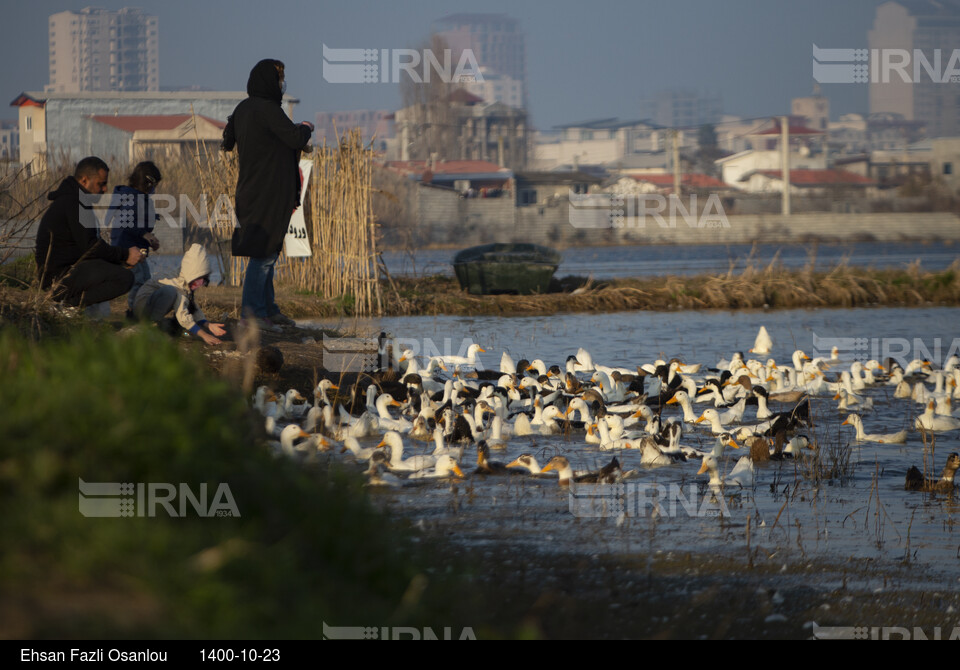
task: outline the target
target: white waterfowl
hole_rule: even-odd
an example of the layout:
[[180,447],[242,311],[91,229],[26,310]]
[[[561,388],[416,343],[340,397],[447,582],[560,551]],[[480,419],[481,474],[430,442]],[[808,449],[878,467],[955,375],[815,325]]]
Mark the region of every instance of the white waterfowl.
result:
[[366,486],[373,487],[396,488],[411,485],[406,480],[388,471],[389,463],[386,455],[382,452],[377,452],[371,456],[368,469],[364,473],[367,478]]
[[313,445],[301,443],[300,445],[295,445],[296,440],[302,438],[309,438],[310,434],[306,433],[298,424],[289,424],[281,431],[279,442],[269,442],[268,445],[275,454],[281,454],[288,457],[297,458],[302,456],[312,449]]
[[715,436],[727,432],[720,419],[720,414],[714,409],[711,408],[704,411],[698,419],[694,422],[698,424],[705,421],[709,422],[712,431]]
[[591,373],[595,371],[594,361],[592,355],[582,347],[577,350],[576,357],[577,363],[575,363],[575,372]]
[[761,326],[756,338],[753,346],[750,350],[751,353],[767,355],[772,351],[773,342],[767,330],[764,326]]
[[556,406],[551,405],[542,411],[542,421],[539,430],[540,434],[546,436],[560,434],[563,430],[557,420],[562,418],[562,413]]
[[709,473],[709,480],[708,484],[711,488],[718,489],[728,487],[746,488],[752,486],[753,482],[754,468],[752,460],[747,456],[741,457],[731,472],[723,478],[719,473],[718,458],[711,453],[703,456],[702,465],[697,474]]
[[449,366],[462,366],[477,367],[479,353],[487,353],[479,344],[474,343],[469,346],[467,350],[467,356],[451,355],[442,356],[438,357],[442,362]]
[[933,432],[945,432],[960,429],[960,419],[949,416],[940,416],[935,414],[935,402],[931,400],[927,403],[927,407],[923,414],[918,417],[915,421],[915,427],[919,430],[923,430]]
[[454,476],[463,479],[464,475],[457,462],[451,455],[443,455],[436,459],[436,463],[432,468],[415,471],[410,475],[409,479],[429,479],[444,478]]
[[541,468],[536,458],[529,454],[521,454],[517,459],[507,464],[506,468],[520,467],[525,468],[530,474],[535,475],[541,474]]
[[840,388],[834,398],[835,400],[839,400],[837,407],[838,411],[845,411],[853,407],[857,407],[861,412],[872,411],[874,402],[872,398],[868,397],[860,396],[848,391],[844,388]]
[[443,430],[439,425],[433,430],[433,438],[435,447],[432,455],[436,458],[446,455],[450,456],[459,462],[463,456],[464,446],[447,446]]
[[432,455],[421,455],[413,456],[407,459],[403,458],[404,450],[404,446],[401,435],[397,431],[390,430],[384,434],[383,438],[377,447],[388,447],[390,450],[389,466],[391,470],[400,471],[417,471],[432,467],[436,464],[437,458]]
[[341,453],[348,451],[352,454],[355,459],[359,461],[368,461],[376,453],[380,453],[377,447],[362,447],[354,436],[346,436],[343,441],[343,445],[341,449]]
[[870,442],[890,444],[902,444],[906,442],[908,430],[904,430],[890,434],[866,434],[861,417],[857,414],[850,414],[841,425],[850,425],[854,427],[856,432],[856,440],[860,442]]
[[679,391],[665,404],[678,404],[681,406],[683,413],[683,421],[686,423],[698,423],[698,417],[694,411],[689,396],[686,391]]
[[387,408],[393,406],[402,407],[401,403],[395,400],[392,395],[388,393],[384,393],[379,396],[376,401],[376,406],[380,429],[387,431],[395,431],[401,433],[408,433],[413,427],[412,422],[402,418],[398,419],[394,419]]

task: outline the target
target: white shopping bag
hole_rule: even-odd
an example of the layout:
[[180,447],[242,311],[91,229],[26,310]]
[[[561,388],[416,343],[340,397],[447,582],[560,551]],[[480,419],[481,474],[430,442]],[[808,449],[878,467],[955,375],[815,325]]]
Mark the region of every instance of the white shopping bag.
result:
[[309,179],[313,163],[312,158],[299,161],[299,167],[302,177],[302,183],[300,195],[300,206],[296,209],[291,217],[287,233],[284,242],[284,249],[286,257],[308,257],[312,255],[306,224],[303,212],[303,204],[308,188]]

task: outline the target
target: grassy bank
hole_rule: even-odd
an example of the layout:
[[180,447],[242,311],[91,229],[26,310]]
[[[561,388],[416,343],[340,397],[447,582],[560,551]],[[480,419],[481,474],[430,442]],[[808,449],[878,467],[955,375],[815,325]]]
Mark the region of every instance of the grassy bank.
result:
[[[874,270],[839,266],[828,272],[790,271],[774,266],[763,269],[748,269],[738,274],[657,277],[590,282],[583,278],[567,277],[555,283],[558,291],[535,296],[475,296],[462,291],[453,277],[398,278],[382,284],[386,315],[535,315],[568,312],[604,312],[635,310],[799,308],[884,306],[960,305],[960,260],[943,272],[927,272],[916,266],[906,270]],[[279,290],[278,301],[282,309],[294,317],[330,317],[351,314],[352,301],[349,295],[336,300],[322,300],[314,295],[287,287]],[[235,317],[239,303],[239,290],[216,287],[207,291],[205,301]]]
[[[0,523],[0,638],[182,637],[203,638],[314,638],[322,635],[322,625],[466,625],[475,594],[464,588],[470,570],[455,570],[455,580],[431,556],[434,548],[370,505],[355,474],[336,467],[306,467],[270,457],[260,443],[261,430],[239,393],[211,375],[201,359],[179,349],[171,339],[151,330],[125,339],[105,329],[76,326],[71,336],[30,343],[8,329],[0,333],[0,435],[0,500],[4,511]],[[197,498],[206,484],[208,512],[217,501],[222,509],[235,505],[229,516],[203,516],[188,502],[182,515],[172,516],[162,507],[138,500],[133,517],[104,518],[85,516],[78,502],[78,481],[187,485]],[[218,492],[223,484],[229,487],[229,498]],[[172,503],[177,511],[182,493]]]

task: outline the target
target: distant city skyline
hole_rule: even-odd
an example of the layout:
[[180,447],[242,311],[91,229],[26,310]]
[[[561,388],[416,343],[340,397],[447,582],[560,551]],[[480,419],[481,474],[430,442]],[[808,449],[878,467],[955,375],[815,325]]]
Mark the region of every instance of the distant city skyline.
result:
[[[753,0],[733,0],[722,3],[689,0],[657,5],[602,0],[587,4],[564,0],[547,3],[489,0],[483,7],[484,13],[504,14],[517,21],[525,41],[528,109],[533,126],[542,129],[589,119],[616,117],[626,119],[643,117],[643,104],[663,91],[683,90],[721,99],[724,113],[752,117],[790,113],[791,98],[809,95],[813,89],[811,46],[864,49],[879,0],[789,2]],[[302,2],[253,3],[248,0],[191,2],[134,3],[105,0],[96,4],[112,11],[134,5],[160,19],[160,88],[191,87],[243,91],[250,68],[263,57],[279,58],[287,64],[288,92],[302,101],[294,111],[295,119],[313,120],[317,113],[367,109],[398,109],[402,103],[398,84],[329,84],[322,78],[322,45],[335,48],[391,49],[419,47],[429,38],[431,26],[450,14],[476,11],[473,4],[435,0],[386,3],[372,1],[324,5]],[[0,89],[9,104],[21,91],[41,91],[48,84],[47,23],[53,13],[82,10],[88,3],[40,1],[16,4],[5,10],[7,33],[0,46],[5,66],[0,72]],[[864,85],[823,85],[833,119],[850,112],[868,113],[868,88]],[[8,107],[0,119],[16,119],[16,109]]]

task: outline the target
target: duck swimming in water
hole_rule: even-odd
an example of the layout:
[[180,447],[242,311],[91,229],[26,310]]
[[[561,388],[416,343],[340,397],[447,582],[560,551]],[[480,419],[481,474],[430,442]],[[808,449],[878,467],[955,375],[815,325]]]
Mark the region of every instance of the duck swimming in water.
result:
[[954,452],[949,455],[940,480],[926,479],[916,466],[912,466],[906,475],[905,486],[905,490],[916,490],[930,492],[951,492],[954,487],[954,480],[957,470],[960,469],[960,454]]

